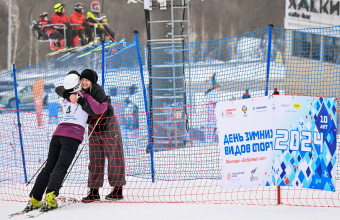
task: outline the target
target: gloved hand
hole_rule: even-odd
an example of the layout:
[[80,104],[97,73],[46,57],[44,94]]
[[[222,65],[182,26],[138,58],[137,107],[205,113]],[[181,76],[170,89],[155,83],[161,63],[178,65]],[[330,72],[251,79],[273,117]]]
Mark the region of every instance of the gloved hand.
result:
[[105,100],[104,101],[108,103],[110,106],[111,104],[111,100],[110,96],[106,96]]
[[72,27],[69,22],[63,22],[64,26],[65,24],[68,29],[72,29]]
[[103,20],[102,18],[102,23],[108,23],[106,18],[104,18]]
[[65,91],[63,94],[63,98],[69,100],[71,94],[70,93]]
[[81,105],[82,107],[85,103],[85,98],[84,98],[80,96],[79,97],[77,101],[77,103]]
[[90,26],[85,20],[82,25],[85,26],[86,29],[90,28]]

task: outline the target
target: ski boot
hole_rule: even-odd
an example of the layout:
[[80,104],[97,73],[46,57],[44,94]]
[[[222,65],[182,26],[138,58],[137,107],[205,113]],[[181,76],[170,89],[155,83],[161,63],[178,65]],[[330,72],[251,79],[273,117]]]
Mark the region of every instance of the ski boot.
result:
[[50,42],[51,50],[53,52],[57,50],[58,50],[58,48],[55,42]]
[[97,201],[101,201],[100,200],[99,190],[94,188],[90,188],[89,192],[88,193],[87,197],[84,197],[82,200],[83,203],[89,203]]
[[116,200],[120,200],[124,198],[122,194],[122,187],[115,187],[111,192],[111,193],[106,196],[105,199],[108,200],[112,200],[110,201]]
[[56,209],[58,207],[57,200],[54,198],[56,197],[54,193],[56,192],[53,191],[51,192],[46,194],[45,198],[46,202],[46,203],[43,204],[40,211],[42,212],[46,212],[52,210],[52,209]]
[[64,40],[59,40],[58,44],[57,42],[58,46],[58,50],[62,51],[63,50],[65,49],[64,44]]
[[31,199],[28,203],[23,211],[26,212],[32,211],[32,210],[40,208],[42,205],[42,201],[39,201],[37,200],[32,196],[31,195]]

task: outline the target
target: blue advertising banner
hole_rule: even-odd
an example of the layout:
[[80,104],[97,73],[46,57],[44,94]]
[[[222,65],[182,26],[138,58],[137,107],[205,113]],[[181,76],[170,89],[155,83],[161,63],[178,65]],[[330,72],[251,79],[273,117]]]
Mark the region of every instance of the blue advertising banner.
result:
[[337,155],[336,149],[337,145],[336,135],[337,131],[336,98],[330,98],[300,96],[270,96],[217,103],[215,112],[221,153],[222,181],[221,188],[235,188],[278,185],[331,191],[335,191],[335,182]]
[[274,126],[276,130],[274,147],[275,146],[273,166],[274,179],[276,184],[282,186],[291,186],[303,188],[318,189],[328,191],[335,191],[335,182],[336,162],[337,158],[336,149],[337,120],[336,113],[336,99],[330,98],[298,96],[275,96],[275,105],[277,109],[274,113]]

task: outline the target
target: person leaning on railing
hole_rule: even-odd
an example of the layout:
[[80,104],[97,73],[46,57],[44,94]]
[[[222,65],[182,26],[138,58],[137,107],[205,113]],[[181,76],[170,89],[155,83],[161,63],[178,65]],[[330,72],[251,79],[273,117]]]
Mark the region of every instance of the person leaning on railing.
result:
[[90,13],[94,16],[89,17],[89,15],[86,19],[87,21],[96,24],[97,22],[100,23],[105,23],[108,25],[100,25],[96,30],[97,34],[98,32],[100,36],[100,40],[103,41],[105,37],[105,33],[109,35],[110,35],[110,40],[115,39],[115,33],[109,28],[108,24],[109,22],[107,18],[104,14],[100,13],[100,5],[98,1],[95,1],[91,3],[91,7],[92,13]]
[[[109,105],[108,110],[103,115],[99,123],[96,127],[89,140],[89,154],[90,162],[89,167],[88,186],[90,189],[88,195],[82,199],[82,202],[88,203],[100,200],[99,188],[103,186],[104,179],[105,157],[108,159],[108,181],[113,190],[104,198],[107,200],[118,200],[123,199],[122,188],[126,183],[125,176],[125,163],[122,139],[120,125],[114,113],[112,105]],[[82,88],[100,103],[105,102],[111,103],[109,96],[106,96],[104,89],[97,83],[98,79],[97,73],[93,70],[89,69],[84,69],[80,75]],[[89,106],[88,102],[84,99],[80,98],[76,100],[74,95],[69,96],[69,95],[62,86],[56,87],[56,93],[60,96],[67,99],[68,97],[73,102],[78,102],[81,106],[83,110],[89,114],[89,132],[94,128],[94,119],[99,117],[99,115],[94,113]]]
[[65,4],[63,3],[59,3],[54,6],[55,13],[51,16],[51,23],[54,24],[64,24],[62,25],[57,25],[55,26],[59,32],[63,34],[63,37],[65,33],[66,34],[67,44],[68,47],[77,47],[79,43],[79,39],[78,32],[77,30],[73,30],[69,19],[65,14]]
[[[74,13],[70,15],[70,20],[72,24],[80,24],[78,25],[73,26],[73,28],[78,30],[78,33],[81,41],[81,45],[83,46],[89,43],[91,45],[95,44],[94,43],[94,34],[91,27],[90,28],[90,24],[85,21],[85,16],[83,15],[85,6],[81,3],[76,3],[74,7]],[[86,40],[86,36],[85,34],[89,35],[88,36],[88,41]]]
[[60,32],[58,32],[51,26],[44,26],[52,23],[49,21],[48,14],[47,12],[43,12],[40,16],[40,20],[39,24],[44,27],[42,27],[40,28],[42,32],[44,32],[50,38],[50,42],[51,50],[54,51],[58,50],[62,50],[64,49],[63,44],[64,43],[63,36]]

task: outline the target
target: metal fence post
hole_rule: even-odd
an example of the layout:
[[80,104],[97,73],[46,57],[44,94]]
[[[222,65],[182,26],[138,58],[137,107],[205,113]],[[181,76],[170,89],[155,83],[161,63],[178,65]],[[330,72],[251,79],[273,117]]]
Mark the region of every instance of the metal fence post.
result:
[[266,81],[266,85],[265,96],[268,96],[268,89],[269,79],[270,67],[271,53],[271,49],[272,33],[272,28],[275,27],[271,24],[269,25],[268,26],[269,30],[268,41],[268,45],[267,62],[267,68]]
[[104,72],[105,70],[105,41],[102,41],[102,87],[104,90],[105,76],[104,78],[105,72]]
[[16,71],[15,64],[13,64],[13,69],[14,87],[15,92],[16,108],[17,116],[19,132],[20,143],[21,147],[22,157],[23,166],[25,179],[25,183],[27,183],[27,175],[25,162],[25,158],[23,145],[22,136],[21,127],[20,118],[18,102],[17,87],[16,75]]
[[[272,28],[275,27],[271,24],[269,25],[268,26],[269,30],[268,37],[268,46],[267,63],[267,68],[266,81],[266,85],[265,96],[268,96],[268,88],[269,80],[270,66],[271,54],[272,32]],[[280,205],[281,203],[281,190],[280,186],[277,186],[277,205]]]
[[141,78],[143,88],[143,92],[145,108],[147,121],[148,135],[149,141],[149,145],[151,161],[151,168],[152,178],[152,182],[154,182],[154,173],[155,175],[154,168],[153,154],[152,139],[150,121],[150,117],[148,109],[147,97],[144,80],[143,71],[143,64],[141,58],[139,46],[138,37],[138,31],[135,30],[134,32],[136,44],[138,59],[140,68]]

